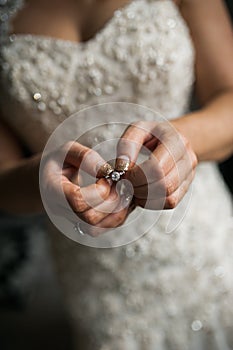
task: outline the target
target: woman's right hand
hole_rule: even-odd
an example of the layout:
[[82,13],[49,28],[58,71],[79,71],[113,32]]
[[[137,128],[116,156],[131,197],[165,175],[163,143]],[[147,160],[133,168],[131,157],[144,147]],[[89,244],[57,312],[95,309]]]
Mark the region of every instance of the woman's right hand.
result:
[[[41,169],[41,187],[44,194],[46,193],[46,203],[52,213],[58,216],[62,216],[74,222],[74,212],[77,216],[76,223],[80,219],[88,224],[82,223],[83,231],[93,236],[97,236],[110,228],[116,227],[123,223],[128,214],[128,208],[125,206],[121,207],[121,197],[117,192],[115,186],[108,180],[104,178],[112,169],[110,165],[95,151],[77,142],[69,142],[62,147],[57,151],[47,156],[42,160]],[[83,180],[83,172],[92,176],[94,180],[92,184],[82,187]]]

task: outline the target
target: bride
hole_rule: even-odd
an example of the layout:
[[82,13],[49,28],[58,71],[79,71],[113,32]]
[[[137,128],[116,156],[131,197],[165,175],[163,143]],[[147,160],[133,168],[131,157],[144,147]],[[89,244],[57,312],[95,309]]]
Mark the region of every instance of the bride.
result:
[[[163,208],[160,220],[142,237],[132,243],[115,248],[97,249],[78,244],[51,228],[50,233],[58,272],[73,322],[74,332],[78,349],[118,350],[155,349],[229,349],[233,347],[232,328],[232,272],[233,262],[232,254],[231,201],[214,162],[227,158],[233,153],[233,66],[232,32],[222,0],[137,0],[127,1],[123,0],[37,1],[4,0],[0,2],[1,34],[0,66],[1,84],[1,142],[0,205],[3,210],[16,213],[24,213],[43,210],[39,189],[39,169],[42,152],[49,137],[58,125],[72,114],[87,106],[113,102],[125,102],[143,105],[164,115],[171,123],[148,120],[141,109],[140,119],[128,126],[120,137],[117,147],[116,164],[112,166],[94,149],[96,138],[83,137],[81,142],[69,142],[44,158],[42,169],[43,188],[51,195],[53,207],[63,194],[80,224],[74,226],[77,234],[98,239],[104,232],[118,227],[125,233],[124,224],[133,214],[150,211],[151,216]],[[171,235],[165,235],[166,221],[175,208],[179,210],[192,182],[193,194],[184,219]],[[121,207],[121,199],[111,178],[114,170],[129,182],[133,189],[133,199],[127,206]],[[74,181],[72,176],[80,168],[81,161],[85,161],[85,171],[99,178],[95,183],[84,186],[80,177]],[[21,159],[20,142],[26,144],[34,155],[29,159]],[[193,89],[201,109],[189,112],[190,97]],[[150,156],[139,165],[137,159],[142,146],[150,151]],[[79,125],[79,132],[85,132],[88,119],[83,118]],[[106,139],[112,133],[107,124],[101,135]],[[60,166],[58,159],[64,155],[64,166]],[[131,228],[131,235],[143,226]]]

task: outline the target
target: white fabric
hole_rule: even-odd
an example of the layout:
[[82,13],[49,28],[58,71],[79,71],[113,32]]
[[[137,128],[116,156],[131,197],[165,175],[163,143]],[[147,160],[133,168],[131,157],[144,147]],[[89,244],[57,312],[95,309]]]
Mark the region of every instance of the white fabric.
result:
[[[193,187],[193,193],[190,205],[184,220],[171,235],[163,233],[172,212],[164,212],[156,226],[140,239],[127,246],[111,249],[96,249],[78,245],[55,231],[52,238],[59,273],[73,320],[78,343],[82,342],[83,349],[120,350],[229,349],[233,347],[232,326],[232,286],[233,248],[230,198],[214,163],[199,164]],[[6,39],[1,50],[1,75],[3,90],[1,107],[8,122],[33,151],[41,151],[50,134],[61,121],[71,114],[85,106],[104,102],[123,101],[138,103],[157,110],[168,118],[178,117],[187,110],[194,80],[193,66],[195,54],[187,26],[172,1],[136,0],[115,12],[113,17],[95,37],[86,43],[78,44],[61,40],[31,35],[14,35]],[[92,139],[83,139],[87,145],[92,146]],[[2,11],[7,10],[7,4],[2,7]],[[109,128],[106,133],[109,137]]]

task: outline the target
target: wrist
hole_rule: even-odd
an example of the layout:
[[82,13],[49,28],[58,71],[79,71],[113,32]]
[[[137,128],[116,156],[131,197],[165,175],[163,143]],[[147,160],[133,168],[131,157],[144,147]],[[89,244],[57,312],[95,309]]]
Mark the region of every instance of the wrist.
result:
[[200,126],[198,124],[198,120],[200,116],[198,112],[196,113],[188,114],[174,120],[170,121],[171,125],[182,135],[188,140],[192,149],[196,155],[198,160],[198,161],[203,160],[203,151],[200,143],[197,136],[198,135],[200,134],[199,130]]
[[198,162],[203,161],[221,161],[229,157],[232,153],[232,143],[226,143],[221,133],[220,129],[212,119],[212,115],[205,110],[201,110],[193,113],[188,114],[176,119],[171,121],[172,126],[189,141],[191,147],[194,152],[197,156]]

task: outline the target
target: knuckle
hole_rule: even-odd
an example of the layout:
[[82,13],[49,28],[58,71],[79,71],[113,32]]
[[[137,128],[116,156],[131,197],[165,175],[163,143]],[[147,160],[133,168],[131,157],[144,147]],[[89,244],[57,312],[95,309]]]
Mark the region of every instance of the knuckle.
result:
[[190,146],[190,142],[189,141],[183,134],[179,133],[180,140],[181,140],[186,148],[189,148]]
[[191,152],[192,158],[193,169],[194,167],[195,169],[198,163],[198,160],[196,155],[194,151]]
[[165,177],[166,167],[165,163],[163,159],[159,159],[158,161],[157,159],[157,164],[155,160],[154,167],[154,174],[156,174],[156,178],[161,179],[163,179]]
[[125,220],[125,214],[123,213],[119,213],[115,218],[116,225],[119,226],[123,224]]
[[191,145],[189,141],[188,142],[187,147],[186,147],[188,155],[191,159],[191,160],[193,167],[196,167],[198,163],[197,155],[196,154],[193,150]]
[[72,200],[75,197],[76,193],[76,188],[74,188],[71,184],[66,181],[60,184],[60,186],[59,191],[60,189],[60,193],[63,192],[65,196],[68,200]]
[[86,203],[82,200],[84,199],[75,199],[74,204],[74,208],[76,212],[81,213],[85,211],[87,206],[86,207]]
[[166,205],[168,209],[173,209],[177,206],[178,202],[178,198],[174,195],[171,195],[167,197],[166,201]]
[[91,225],[95,225],[99,222],[98,218],[98,214],[92,209],[90,210],[89,210],[83,214],[83,217],[86,222]]
[[175,190],[175,186],[176,188],[174,181],[173,181],[169,178],[165,178],[165,183],[166,195],[170,196]]
[[80,194],[80,189],[74,188],[72,188],[69,195],[70,203],[71,201],[74,211],[77,212],[82,213],[86,208],[86,204],[82,197],[81,192]]

